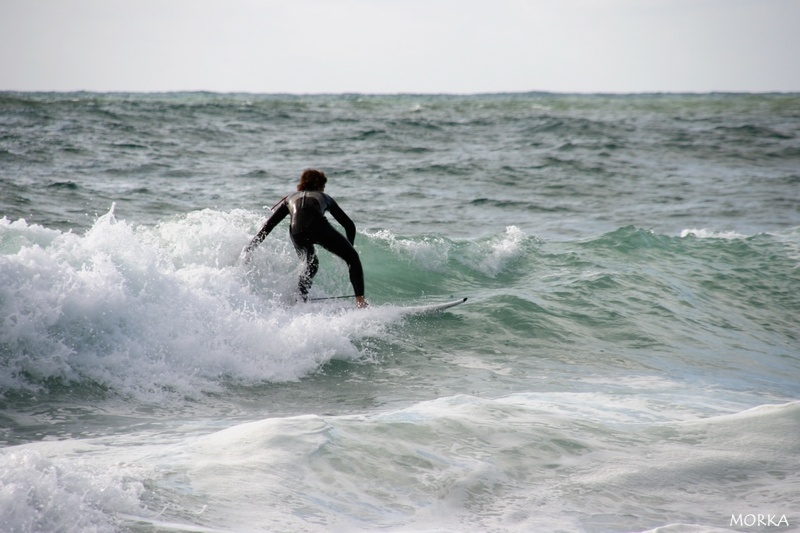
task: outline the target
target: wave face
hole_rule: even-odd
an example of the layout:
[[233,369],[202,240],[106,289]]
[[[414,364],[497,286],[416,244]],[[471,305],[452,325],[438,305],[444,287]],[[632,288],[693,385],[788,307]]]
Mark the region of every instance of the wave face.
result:
[[[5,219],[0,227],[2,251],[2,358],[4,387],[15,389],[80,383],[134,396],[170,393],[193,396],[232,386],[296,380],[313,373],[332,360],[381,359],[385,350],[363,346],[364,339],[402,345],[404,332],[391,327],[401,319],[399,307],[389,302],[418,300],[422,294],[473,294],[470,317],[446,332],[427,331],[428,342],[441,343],[456,333],[470,352],[490,356],[499,341],[506,347],[505,357],[551,359],[597,357],[598,350],[629,370],[656,364],[668,374],[730,373],[728,386],[751,388],[754,375],[739,375],[744,367],[761,362],[764,374],[754,378],[781,382],[782,360],[798,361],[791,347],[800,306],[796,298],[798,235],[720,236],[692,230],[681,236],[665,236],[630,227],[579,242],[543,242],[512,226],[497,235],[471,240],[454,240],[441,236],[399,237],[384,230],[359,237],[365,265],[391,265],[368,269],[374,310],[360,314],[332,301],[294,305],[294,288],[301,265],[283,235],[270,236],[247,266],[238,257],[260,220],[256,213],[203,210],[165,220],[152,227],[136,227],[116,219],[112,209],[82,236]],[[325,253],[326,268],[317,281],[312,297],[325,298],[348,288],[344,265]]]
[[[800,146],[799,95],[640,95],[324,96],[181,94],[2,94],[0,108],[0,523],[11,532],[56,531],[557,531],[589,533],[739,531],[770,515],[777,531],[797,530],[800,348],[800,197],[797,193]],[[329,175],[328,191],[356,223],[370,309],[356,310],[351,295],[346,265],[323,250],[310,304],[294,301],[300,265],[282,222],[244,264],[239,254],[305,167],[321,167]],[[468,297],[466,304],[436,315],[409,315],[405,307]]]

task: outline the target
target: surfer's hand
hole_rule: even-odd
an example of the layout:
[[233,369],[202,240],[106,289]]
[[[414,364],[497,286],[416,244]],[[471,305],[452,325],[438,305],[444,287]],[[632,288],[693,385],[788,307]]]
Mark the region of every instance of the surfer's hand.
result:
[[357,308],[367,308],[369,304],[368,303],[364,297],[365,296],[356,296],[356,304]]

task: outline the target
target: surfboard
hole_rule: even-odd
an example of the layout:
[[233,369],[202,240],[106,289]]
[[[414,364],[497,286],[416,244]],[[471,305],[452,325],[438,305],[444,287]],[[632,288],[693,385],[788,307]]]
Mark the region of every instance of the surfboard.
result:
[[402,309],[404,314],[421,314],[439,312],[457,306],[466,302],[468,298],[466,297],[451,301],[442,303],[404,307]]
[[390,305],[386,306],[380,305],[374,306],[370,306],[365,309],[358,309],[349,302],[342,301],[353,297],[351,296],[336,297],[328,297],[310,298],[307,303],[312,303],[325,308],[334,309],[341,309],[363,311],[386,309],[393,309],[398,310],[404,315],[415,315],[439,312],[446,310],[464,303],[468,300],[467,296],[456,300],[432,304],[404,306],[402,305]]

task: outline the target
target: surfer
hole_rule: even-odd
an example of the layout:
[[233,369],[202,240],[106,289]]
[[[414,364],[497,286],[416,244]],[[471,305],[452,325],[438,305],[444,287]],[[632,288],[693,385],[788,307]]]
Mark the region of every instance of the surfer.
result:
[[[328,179],[323,172],[312,169],[305,169],[297,186],[297,191],[286,196],[272,208],[273,213],[245,249],[243,254],[246,260],[249,256],[250,252],[264,240],[279,222],[290,214],[290,237],[299,256],[305,260],[306,267],[299,280],[298,287],[302,300],[307,301],[309,291],[319,267],[319,262],[313,245],[318,244],[346,262],[349,268],[349,277],[355,293],[356,305],[361,308],[367,307],[364,292],[363,268],[358,254],[353,246],[356,233],[355,224],[330,196],[323,192]],[[324,214],[328,210],[334,218],[345,229],[346,237],[331,226]]]

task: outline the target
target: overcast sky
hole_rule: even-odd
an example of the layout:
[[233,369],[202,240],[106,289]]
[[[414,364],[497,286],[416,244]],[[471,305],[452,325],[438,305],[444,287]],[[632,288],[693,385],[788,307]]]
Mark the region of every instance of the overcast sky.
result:
[[615,92],[800,91],[800,0],[0,0],[0,90],[70,91],[163,91],[194,90],[272,93],[466,93],[536,91],[573,92]]

